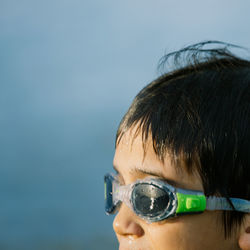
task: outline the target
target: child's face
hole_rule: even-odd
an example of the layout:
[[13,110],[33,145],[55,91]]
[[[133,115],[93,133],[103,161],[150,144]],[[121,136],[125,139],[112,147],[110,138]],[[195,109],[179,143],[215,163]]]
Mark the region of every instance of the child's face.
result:
[[[149,224],[138,216],[122,202],[122,204],[119,211],[114,220],[113,226],[120,245],[120,250],[130,249],[139,250],[139,249],[146,250],[190,250],[227,250],[240,249],[237,243],[236,236],[228,239],[224,239],[223,227],[220,221],[221,212],[205,212],[201,214],[180,216],[162,221]],[[131,145],[132,140],[133,130],[127,132],[122,138],[116,150],[114,160],[114,165],[120,175],[121,184],[127,185],[135,181],[149,176],[153,177],[155,176],[160,177],[175,183],[176,187],[203,191],[201,180],[198,175],[190,175],[183,170],[177,172],[171,163],[170,158],[166,156],[164,164],[158,159],[153,150],[152,143],[149,142],[147,146],[146,155],[144,155],[141,137],[139,134]]]

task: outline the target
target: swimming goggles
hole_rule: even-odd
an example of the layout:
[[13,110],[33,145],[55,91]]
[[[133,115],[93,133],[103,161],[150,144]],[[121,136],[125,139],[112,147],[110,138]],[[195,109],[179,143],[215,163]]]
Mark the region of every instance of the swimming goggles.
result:
[[147,178],[140,180],[128,185],[120,185],[116,175],[112,174],[106,174],[104,178],[105,200],[105,210],[107,214],[112,214],[116,212],[122,201],[140,217],[150,223],[160,221],[168,218],[175,217],[180,215],[200,213],[206,210],[232,210],[246,213],[250,213],[250,201],[236,198],[230,198],[232,205],[230,205],[227,198],[211,196],[206,197],[203,192],[173,187],[165,181],[155,178]]

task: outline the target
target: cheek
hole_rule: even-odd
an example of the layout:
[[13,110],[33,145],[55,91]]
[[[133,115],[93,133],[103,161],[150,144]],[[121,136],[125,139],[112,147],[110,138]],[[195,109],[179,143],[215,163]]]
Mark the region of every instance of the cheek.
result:
[[[202,250],[221,249],[225,242],[222,227],[218,224],[217,216],[213,216],[205,213],[201,215],[195,215],[183,216],[176,219],[171,219],[167,221],[160,223],[153,223],[147,226],[146,236],[155,250]],[[228,249],[227,247],[222,249]]]
[[184,249],[187,250],[187,244],[186,246],[189,236],[189,234],[190,230],[186,230],[184,225],[178,221],[174,220],[176,221],[169,221],[164,223],[158,224],[153,224],[149,226],[145,236],[149,238],[148,239],[155,250],[176,250],[176,249],[180,250]]

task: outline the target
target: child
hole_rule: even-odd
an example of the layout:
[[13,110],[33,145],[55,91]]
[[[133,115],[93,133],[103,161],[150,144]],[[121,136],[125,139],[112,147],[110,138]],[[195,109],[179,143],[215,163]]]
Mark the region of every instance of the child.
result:
[[[120,244],[120,249],[167,250],[217,250],[250,249],[250,92],[250,62],[235,56],[227,50],[230,45],[217,42],[203,42],[165,56],[163,62],[173,57],[176,63],[181,62],[187,57],[187,64],[163,75],[142,89],[136,97],[121,122],[117,134],[114,161],[114,168],[117,174],[106,174],[105,179],[105,190],[106,210],[108,214],[118,211],[113,224],[115,232]],[[205,49],[209,45],[218,45],[218,49]]]

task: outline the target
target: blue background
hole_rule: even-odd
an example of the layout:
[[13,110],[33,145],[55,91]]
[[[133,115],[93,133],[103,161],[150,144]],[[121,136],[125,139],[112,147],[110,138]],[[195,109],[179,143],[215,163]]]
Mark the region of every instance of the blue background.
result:
[[156,68],[159,58],[167,53],[193,43],[209,39],[226,41],[249,47],[250,1],[212,0],[208,1],[132,0],[121,1],[107,0],[39,0],[0,0],[0,169],[0,249],[117,249],[118,245],[112,230],[112,217],[106,217],[103,208],[103,174],[112,170],[115,133],[120,120],[137,92],[146,84],[158,76]]

